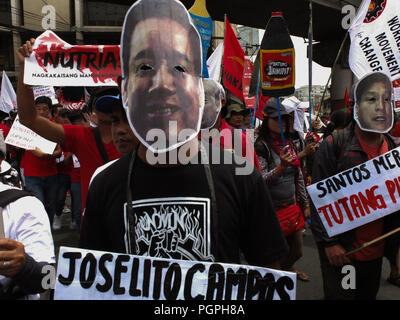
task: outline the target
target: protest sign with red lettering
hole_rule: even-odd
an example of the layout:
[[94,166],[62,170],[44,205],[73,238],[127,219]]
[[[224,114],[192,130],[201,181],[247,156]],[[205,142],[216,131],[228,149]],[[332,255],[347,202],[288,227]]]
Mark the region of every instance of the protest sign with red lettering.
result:
[[44,153],[51,154],[53,153],[55,149],[57,144],[40,136],[33,131],[28,128],[20,123],[18,115],[17,115],[4,143],[28,150],[32,150],[38,148],[44,152]]
[[309,194],[325,228],[329,237],[340,234],[368,223],[383,217],[399,210],[400,194],[400,146],[382,155],[309,186],[307,188]]
[[117,86],[117,78],[121,75],[120,54],[120,50],[118,45],[70,45],[64,41],[51,31],[46,31],[36,39],[33,47],[33,51],[30,57],[25,59],[25,66],[24,83],[37,86],[41,85],[46,86]]

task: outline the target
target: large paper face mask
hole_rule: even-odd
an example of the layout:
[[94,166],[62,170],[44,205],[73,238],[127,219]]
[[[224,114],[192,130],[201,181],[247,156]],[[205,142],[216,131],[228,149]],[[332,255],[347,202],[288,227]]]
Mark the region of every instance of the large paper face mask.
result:
[[363,77],[357,84],[354,90],[355,103],[354,112],[354,118],[361,130],[378,133],[385,133],[389,132],[393,125],[392,89],[392,85],[389,77],[382,73],[378,72],[374,72]]
[[221,109],[222,105],[221,100],[223,97],[223,89],[221,85],[216,81],[212,79],[205,78],[203,79],[204,91],[205,100],[204,111],[201,124],[201,129],[207,129],[212,128],[215,124]]
[[121,89],[128,120],[133,131],[140,141],[153,152],[167,152],[176,148],[197,136],[199,131],[204,107],[204,92],[201,78],[202,62],[201,41],[197,30],[191,22],[189,14],[185,8],[179,1],[171,0],[140,0],[130,8],[125,18],[121,41],[121,59],[123,74],[123,79]]

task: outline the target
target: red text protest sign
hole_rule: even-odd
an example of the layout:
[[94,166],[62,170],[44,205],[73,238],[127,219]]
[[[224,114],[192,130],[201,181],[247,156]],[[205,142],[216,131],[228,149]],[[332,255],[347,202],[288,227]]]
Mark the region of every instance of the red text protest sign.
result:
[[357,166],[320,181],[306,188],[327,232],[330,237],[337,235],[388,215],[400,209],[400,147],[399,147]]
[[62,40],[54,33],[50,31],[46,31],[36,39],[31,56],[25,60],[25,66],[24,83],[29,85],[44,86],[117,86],[117,78],[121,75],[120,50],[118,45],[71,45]]

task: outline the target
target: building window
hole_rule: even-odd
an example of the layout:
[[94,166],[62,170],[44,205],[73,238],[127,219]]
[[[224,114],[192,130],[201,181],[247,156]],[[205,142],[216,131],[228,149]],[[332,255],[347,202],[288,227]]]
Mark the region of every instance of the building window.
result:
[[3,70],[10,71],[14,69],[13,52],[12,47],[13,49],[12,42],[12,34],[8,32],[0,32],[0,68],[1,72]]
[[[11,24],[11,7],[10,0],[0,0],[0,21],[1,25],[10,26]],[[15,8],[12,10],[16,10]]]
[[88,26],[122,26],[124,19],[126,13],[130,6],[128,5],[117,4],[104,2],[87,0],[85,1],[84,24]]

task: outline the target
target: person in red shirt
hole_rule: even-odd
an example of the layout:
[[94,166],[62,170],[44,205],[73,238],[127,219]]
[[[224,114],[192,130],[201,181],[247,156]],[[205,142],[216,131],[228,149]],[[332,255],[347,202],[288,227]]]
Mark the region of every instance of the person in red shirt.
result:
[[10,128],[4,124],[2,123],[0,123],[0,129],[3,133],[4,138],[6,138],[10,130]]
[[[351,254],[347,253],[355,250],[394,229],[400,225],[400,215],[398,211],[382,217],[378,210],[374,214],[379,218],[352,228],[344,232],[329,237],[321,219],[321,215],[313,205],[311,215],[311,227],[318,249],[320,260],[325,299],[368,300],[375,300],[380,286],[382,267],[382,260],[384,255],[392,264],[397,264],[395,259],[399,249],[399,234],[384,239]],[[376,72],[367,75],[359,80],[355,89],[355,106],[354,119],[346,128],[337,131],[325,138],[316,152],[312,174],[312,185],[327,178],[347,170],[394,149],[396,145],[391,137],[386,133],[391,129],[392,123],[391,117],[392,85],[390,79],[384,74]],[[356,276],[354,288],[343,288],[343,282],[344,276],[342,268],[345,264],[354,266]],[[349,224],[351,220],[344,220],[343,224]]]
[[[64,207],[67,194],[71,187],[70,172],[72,169],[72,154],[67,152],[63,152],[60,158],[56,159],[57,165],[57,191],[56,206],[56,210],[52,227],[55,231],[61,229],[62,224],[61,217]],[[71,111],[65,108],[61,104],[57,104],[52,106],[51,115],[54,122],[61,124],[71,124],[68,118],[68,115]]]
[[[44,205],[50,221],[52,224],[56,208],[57,174],[57,169],[56,160],[61,154],[61,150],[58,145],[52,154],[48,154],[37,148],[33,150],[25,150],[21,160],[21,168],[23,168],[23,172],[26,190],[32,192]],[[34,106],[35,110],[39,118],[47,120],[49,117],[52,104],[50,98],[42,96],[35,99]]]
[[[70,227],[72,229],[80,229],[81,216],[82,206],[82,198],[81,194],[82,192],[81,181],[81,177],[80,170],[81,172],[80,164],[78,158],[74,155],[72,155],[72,167],[70,171],[70,179],[71,185],[70,189],[71,197],[71,209],[72,219]],[[72,125],[87,127],[90,127],[90,123],[86,120],[81,110],[72,110],[68,115],[69,120]]]
[[[104,90],[93,95],[88,107],[92,109],[92,119],[98,127],[85,127],[70,125],[63,125],[57,124],[39,116],[35,108],[32,107],[33,95],[32,88],[23,83],[25,58],[31,56],[34,39],[31,39],[17,50],[17,54],[20,67],[17,90],[18,112],[20,122],[43,137],[53,141],[59,143],[64,151],[68,151],[76,155],[80,163],[81,167],[82,199],[82,209],[84,210],[89,183],[90,179],[96,168],[111,160],[121,157],[113,142],[111,132],[111,110],[107,113],[98,111],[93,108],[95,100],[99,97],[106,94],[117,95],[109,92],[119,89],[113,88],[108,91]],[[102,157],[99,146],[103,146],[106,155],[108,159]],[[100,138],[98,147],[95,136],[98,132]]]

